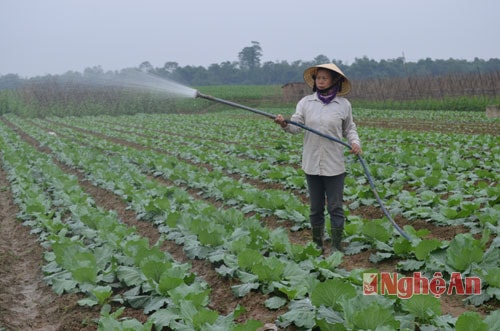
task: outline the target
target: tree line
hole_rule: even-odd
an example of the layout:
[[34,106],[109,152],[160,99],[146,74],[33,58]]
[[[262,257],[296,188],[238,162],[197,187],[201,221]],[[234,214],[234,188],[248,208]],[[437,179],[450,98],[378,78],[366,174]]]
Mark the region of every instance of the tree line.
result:
[[[238,61],[227,61],[205,67],[201,66],[181,66],[176,62],[168,61],[161,67],[155,67],[148,61],[141,62],[137,68],[125,68],[120,71],[104,71],[101,66],[88,67],[82,72],[69,71],[59,76],[63,79],[74,79],[80,77],[106,75],[119,75],[122,70],[138,69],[190,86],[233,85],[281,85],[292,82],[301,82],[303,70],[311,66],[322,63],[333,62],[352,80],[360,81],[364,80],[415,77],[433,77],[452,74],[479,74],[500,71],[500,59],[494,58],[487,60],[476,58],[472,61],[451,58],[446,60],[426,58],[415,62],[407,61],[403,56],[393,59],[384,59],[377,61],[366,56],[355,59],[353,63],[348,64],[325,55],[319,55],[309,61],[298,60],[293,62],[283,61],[274,62],[270,61],[261,63],[263,52],[259,42],[252,41],[250,46],[245,47],[238,53]],[[53,79],[52,74],[42,77],[22,78],[15,74],[8,74],[0,77],[0,89],[10,89],[18,87],[30,82],[48,78]]]

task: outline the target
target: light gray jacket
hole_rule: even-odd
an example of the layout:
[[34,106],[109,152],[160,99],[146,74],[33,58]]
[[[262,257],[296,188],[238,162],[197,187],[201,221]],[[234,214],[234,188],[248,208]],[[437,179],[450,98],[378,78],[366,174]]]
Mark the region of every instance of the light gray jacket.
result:
[[[351,103],[345,98],[338,96],[326,105],[317,97],[317,93],[303,97],[297,104],[296,110],[291,120],[299,123],[340,140],[346,138],[350,145],[355,144],[361,146],[356,126],[353,120]],[[306,174],[312,175],[333,176],[345,173],[344,154],[345,147],[338,143],[327,139],[309,131],[305,131],[302,158],[302,168]],[[300,132],[302,128],[289,124],[283,129],[287,132],[295,134]]]

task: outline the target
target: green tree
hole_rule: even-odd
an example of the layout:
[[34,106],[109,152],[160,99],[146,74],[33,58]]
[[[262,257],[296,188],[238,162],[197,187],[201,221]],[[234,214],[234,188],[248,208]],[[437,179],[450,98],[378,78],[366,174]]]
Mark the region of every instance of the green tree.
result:
[[163,67],[159,68],[155,68],[154,73],[161,77],[167,78],[171,78],[171,77],[175,71],[179,68],[179,66],[177,62],[169,61],[170,62],[166,62]]
[[259,42],[255,41],[252,41],[252,46],[245,47],[238,55],[241,69],[245,69],[252,70],[260,67],[260,61],[262,54],[262,49]]
[[179,66],[177,62],[175,62],[169,61],[164,64],[163,69],[166,72],[171,73],[175,71]]
[[0,76],[0,90],[7,89],[11,89],[19,87],[22,85],[23,81],[17,74],[8,74],[4,76]]
[[227,61],[219,64],[214,64],[210,65],[208,69],[214,79],[212,83],[214,85],[232,84],[236,84],[239,80],[240,75],[239,72],[238,67],[236,62],[231,62]]
[[328,57],[322,54],[319,55],[314,58],[315,65],[316,64],[320,64],[329,63],[331,62]]
[[154,68],[149,61],[143,61],[139,66],[139,70],[145,72],[153,72]]
[[85,68],[84,71],[84,76],[98,76],[104,74],[104,72],[103,68],[99,65],[100,66],[89,67]]

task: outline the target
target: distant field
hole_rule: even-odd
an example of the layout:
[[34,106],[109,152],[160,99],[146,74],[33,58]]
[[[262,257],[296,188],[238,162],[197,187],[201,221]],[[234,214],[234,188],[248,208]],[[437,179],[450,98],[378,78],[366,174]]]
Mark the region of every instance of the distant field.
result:
[[[130,115],[138,113],[185,113],[221,109],[221,105],[215,104],[208,105],[206,100],[176,97],[172,97],[167,93],[147,92],[139,93],[111,87],[105,88],[97,86],[84,86],[80,88],[68,88],[47,82],[48,83],[13,91],[4,90],[0,92],[0,114],[9,113],[27,117],[103,115]],[[355,98],[350,100],[354,108],[385,110],[390,109],[408,110],[459,111],[474,111],[482,114],[488,105],[500,104],[500,97],[471,97],[459,96],[455,97],[412,99],[377,99]],[[282,86],[277,85],[263,86],[237,85],[239,86],[209,86],[193,87],[201,92],[215,97],[245,104],[254,107],[282,107],[293,108],[302,95],[292,96],[284,93]]]

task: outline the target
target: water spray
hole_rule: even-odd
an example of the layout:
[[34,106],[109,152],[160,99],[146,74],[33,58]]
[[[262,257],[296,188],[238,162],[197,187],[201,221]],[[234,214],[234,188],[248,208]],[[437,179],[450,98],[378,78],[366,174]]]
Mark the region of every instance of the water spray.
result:
[[[407,240],[411,241],[411,239],[397,223],[393,220],[382,201],[377,191],[367,165],[361,155],[356,154],[363,168],[373,193],[381,208],[384,214],[389,220],[395,229]],[[264,112],[260,110],[226,100],[207,95],[196,91],[195,97],[205,99],[238,108],[250,111],[257,114],[265,116],[272,119],[276,119],[276,115]],[[289,124],[294,125],[337,143],[341,144],[351,150],[351,146],[343,141],[329,135],[327,135],[297,122],[289,120],[284,120]]]

